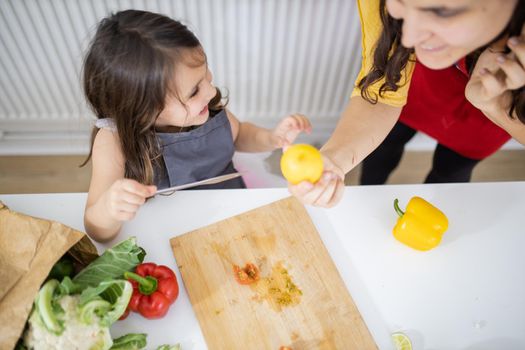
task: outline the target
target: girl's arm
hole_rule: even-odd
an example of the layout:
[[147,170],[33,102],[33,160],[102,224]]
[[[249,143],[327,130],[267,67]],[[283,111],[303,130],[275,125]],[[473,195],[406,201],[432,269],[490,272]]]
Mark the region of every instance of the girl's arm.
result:
[[311,132],[311,126],[309,120],[304,116],[297,114],[291,115],[286,117],[272,130],[260,127],[252,123],[239,121],[230,111],[226,110],[232,129],[232,134],[236,150],[243,152],[261,152],[270,151],[290,145],[302,131]]
[[289,184],[289,191],[303,203],[324,207],[331,207],[338,203],[342,196],[344,189],[344,175],[357,165],[383,141],[398,119],[401,112],[401,107],[394,107],[382,103],[372,104],[358,96],[351,98],[331,137],[321,150],[323,157],[325,172],[319,181],[315,184],[305,181],[295,185]]
[[153,194],[156,189],[155,186],[146,186],[129,179],[124,179],[124,161],[117,134],[102,128],[97,134],[94,142],[92,156],[92,173],[87,202],[85,210],[84,223],[87,233],[97,241],[106,241],[112,239],[119,233],[123,221],[129,220],[134,217],[137,210],[144,202],[146,198]]

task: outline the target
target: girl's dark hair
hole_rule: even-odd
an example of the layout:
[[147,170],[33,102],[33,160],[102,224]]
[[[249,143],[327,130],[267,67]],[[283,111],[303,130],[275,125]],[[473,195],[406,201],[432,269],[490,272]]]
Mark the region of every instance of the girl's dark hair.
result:
[[[358,86],[361,90],[361,96],[372,104],[376,104],[379,96],[370,90],[371,85],[384,78],[385,82],[380,86],[379,93],[381,97],[388,91],[396,91],[400,87],[399,82],[401,78],[401,73],[405,68],[411,56],[415,51],[411,48],[406,48],[401,45],[402,28],[402,20],[397,20],[389,15],[385,5],[385,0],[380,0],[379,8],[381,21],[383,26],[383,30],[376,44],[373,59],[373,65],[370,72],[358,82]],[[492,44],[506,35],[511,36],[519,36],[525,21],[525,0],[519,0],[513,14],[504,30],[493,40],[489,43],[473,52],[466,57],[467,67],[471,73],[475,65],[480,54]],[[509,109],[509,114],[512,119],[514,111],[519,119],[525,125],[525,91],[523,86],[521,88],[511,91],[512,97],[511,105]]]
[[[86,98],[97,118],[111,118],[115,121],[121,148],[125,161],[125,177],[134,179],[145,184],[152,184],[154,180],[154,169],[161,169],[163,164],[159,145],[155,133],[154,123],[165,106],[166,97],[171,93],[180,100],[177,88],[173,85],[176,65],[182,61],[186,64],[200,65],[206,63],[206,56],[198,39],[186,26],[166,16],[149,12],[134,10],[125,10],[112,15],[102,20],[91,43],[83,65],[83,87]],[[209,102],[209,109],[213,111],[221,108],[221,94],[217,88],[217,95]],[[93,143],[99,128],[95,127],[92,132],[90,153],[82,166],[86,164],[92,156]]]

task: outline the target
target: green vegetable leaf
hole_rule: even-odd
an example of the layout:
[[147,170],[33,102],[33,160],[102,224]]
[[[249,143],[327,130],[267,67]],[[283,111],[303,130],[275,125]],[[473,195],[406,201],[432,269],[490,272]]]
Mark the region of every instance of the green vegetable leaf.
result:
[[166,345],[161,345],[155,350],[181,350],[181,348],[180,344],[173,345],[169,345],[165,344]]
[[80,308],[79,312],[81,321],[86,324],[91,324],[96,321],[94,318],[95,315],[99,316],[99,317],[110,311],[112,306],[108,301],[100,299],[95,299],[88,302]]
[[49,279],[56,279],[60,281],[64,278],[64,277],[73,275],[74,271],[74,265],[72,259],[67,256],[63,256],[59,261],[55,263],[50,272],[48,276]]
[[138,350],[144,348],[147,344],[147,340],[146,342],[147,335],[143,333],[130,333],[113,340],[113,345],[109,350]]
[[[29,326],[25,332],[23,344],[29,349],[38,348],[43,344],[59,344],[65,339],[85,348],[96,349],[108,349],[112,343],[109,328],[125,312],[133,291],[131,283],[123,279],[124,272],[132,270],[143,261],[145,254],[144,250],[136,245],[136,239],[132,237],[107,250],[103,255],[99,257],[72,279],[68,276],[63,277],[62,282],[52,279],[44,283],[35,299],[34,308],[29,318]],[[60,274],[69,274],[68,267],[64,268]],[[131,349],[140,349],[136,346]]]
[[73,282],[82,289],[89,287],[94,287],[99,286],[100,282],[122,278],[124,271],[131,271],[144,260],[145,252],[141,247],[137,246],[135,237],[130,237],[111,248],[106,250],[103,254],[81,271],[73,278]]
[[59,284],[57,280],[52,279],[45,283],[39,292],[36,298],[35,304],[35,308],[42,322],[47,330],[52,333],[58,335],[62,333],[64,329],[64,326],[62,322],[60,322],[57,316],[57,311],[60,311],[54,303],[53,297],[56,289],[57,289]]
[[94,314],[99,317],[101,324],[108,327],[119,319],[121,315],[125,312],[133,291],[131,283],[124,280],[115,280],[111,281],[103,281],[96,287],[89,287],[82,291],[80,298],[80,311],[81,319],[86,323],[92,323]]
[[62,296],[62,295],[66,295],[79,294],[82,290],[80,286],[72,281],[70,277],[64,277],[64,278],[58,287],[58,294]]

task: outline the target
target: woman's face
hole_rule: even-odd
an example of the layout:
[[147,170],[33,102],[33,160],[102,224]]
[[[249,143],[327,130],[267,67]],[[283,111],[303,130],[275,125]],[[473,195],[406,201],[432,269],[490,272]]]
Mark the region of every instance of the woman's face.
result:
[[204,64],[194,65],[189,65],[182,62],[176,67],[175,74],[175,84],[177,87],[178,97],[171,94],[167,96],[165,108],[159,115],[155,124],[158,127],[174,126],[183,127],[198,125],[205,123],[209,117],[208,104],[216,94],[216,90],[212,83],[213,78],[211,72],[208,68],[207,63],[203,60]]
[[386,0],[387,10],[392,17],[403,20],[402,31],[402,45],[409,48],[414,48],[418,60],[426,66],[432,69],[441,69],[449,67],[468,54],[489,43],[501,33],[509,21],[512,15],[518,0]]

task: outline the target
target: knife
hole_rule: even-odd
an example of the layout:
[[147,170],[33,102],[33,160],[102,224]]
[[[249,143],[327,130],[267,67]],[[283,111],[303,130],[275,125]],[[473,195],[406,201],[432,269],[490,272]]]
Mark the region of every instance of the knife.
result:
[[227,174],[202,180],[185,184],[167,188],[159,190],[154,194],[156,195],[163,194],[189,188],[195,187],[200,185],[213,184],[219,183],[225,181],[236,178],[242,175],[242,174],[238,172]]

